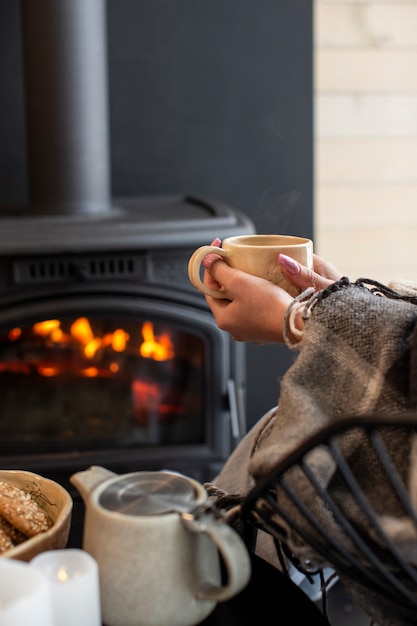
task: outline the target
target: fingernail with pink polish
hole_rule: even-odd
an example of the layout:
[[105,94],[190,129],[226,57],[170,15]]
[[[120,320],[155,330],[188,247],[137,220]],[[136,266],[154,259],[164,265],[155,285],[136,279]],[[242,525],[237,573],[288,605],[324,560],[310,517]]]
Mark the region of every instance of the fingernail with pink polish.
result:
[[207,269],[209,269],[214,260],[218,259],[219,257],[219,255],[217,255],[213,253],[214,254],[209,254],[203,258],[202,265]]
[[219,247],[221,243],[221,239],[218,237],[216,237],[211,243],[210,245]]
[[280,254],[278,258],[278,264],[285,269],[292,275],[298,275],[301,270],[300,264],[290,257],[284,254]]

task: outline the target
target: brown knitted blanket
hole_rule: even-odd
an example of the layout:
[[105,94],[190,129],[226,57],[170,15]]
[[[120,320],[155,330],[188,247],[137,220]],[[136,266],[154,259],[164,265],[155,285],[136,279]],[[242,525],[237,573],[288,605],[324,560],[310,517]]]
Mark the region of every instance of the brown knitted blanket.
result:
[[[292,348],[300,349],[297,358],[282,380],[278,407],[264,416],[246,436],[231,456],[219,476],[207,488],[210,494],[217,497],[219,506],[228,507],[243,499],[253,485],[264,478],[291,452],[315,433],[337,420],[352,416],[366,417],[379,415],[400,416],[417,410],[417,298],[403,296],[378,283],[362,279],[353,284],[345,277],[327,289],[308,297],[305,303],[305,329],[300,343]],[[377,470],[370,465],[364,443],[359,439],[348,443],[346,454],[364,464],[364,470],[369,478],[363,486],[379,511],[386,531],[397,541],[402,541],[408,551],[413,550],[417,561],[417,536],[414,528],[402,527],[402,515],[385,495],[383,485],[379,485]],[[381,625],[417,624],[417,615],[407,613],[399,617],[397,609],[357,587],[354,581],[346,581],[367,612]],[[417,445],[415,441],[392,441],[402,474],[406,477],[412,500],[417,509]],[[309,559],[321,566],[325,565],[309,546],[300,544],[299,538],[294,540],[288,528],[288,545],[302,559]],[[334,466],[326,455],[317,455],[314,462],[320,466],[324,480],[330,483]],[[338,532],[327,518],[322,521],[329,524],[329,533]],[[313,494],[310,506],[315,507]],[[308,486],[303,484],[304,493]]]

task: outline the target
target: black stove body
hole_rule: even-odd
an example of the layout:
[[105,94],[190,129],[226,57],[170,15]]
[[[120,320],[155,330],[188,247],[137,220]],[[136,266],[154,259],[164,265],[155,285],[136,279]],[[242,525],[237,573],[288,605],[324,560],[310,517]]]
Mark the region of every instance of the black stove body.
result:
[[0,409],[1,467],[32,469],[66,483],[70,473],[97,463],[119,472],[146,469],[173,469],[206,481],[217,472],[244,431],[245,348],[217,328],[203,297],[190,284],[187,273],[187,261],[195,247],[218,237],[251,232],[251,223],[243,216],[228,207],[197,198],[174,196],[121,201],[105,216],[69,216],[6,217],[1,220],[0,291]]

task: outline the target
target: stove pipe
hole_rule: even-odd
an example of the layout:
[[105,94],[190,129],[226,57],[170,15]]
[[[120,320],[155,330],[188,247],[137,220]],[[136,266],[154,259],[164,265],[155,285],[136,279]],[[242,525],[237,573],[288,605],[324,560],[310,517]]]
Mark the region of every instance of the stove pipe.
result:
[[95,215],[109,212],[111,208],[107,66],[106,8],[103,0],[21,0],[26,109],[29,190],[30,205],[27,211],[31,214],[78,215]]

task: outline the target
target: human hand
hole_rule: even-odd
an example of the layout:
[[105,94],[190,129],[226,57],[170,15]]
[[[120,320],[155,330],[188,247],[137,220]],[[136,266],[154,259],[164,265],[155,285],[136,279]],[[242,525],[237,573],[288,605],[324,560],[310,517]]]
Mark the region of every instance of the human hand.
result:
[[[227,331],[237,341],[247,341],[259,344],[264,343],[283,342],[282,319],[287,308],[293,299],[287,292],[266,280],[232,268],[219,256],[211,254],[204,258],[203,264],[206,269],[204,276],[204,284],[213,289],[219,289],[222,285],[231,295],[233,300],[219,299],[206,295],[206,300],[220,329]],[[221,240],[216,238],[211,245],[220,246]]]
[[[232,295],[233,301],[206,296],[206,300],[220,329],[227,331],[236,341],[247,341],[258,344],[265,343],[284,343],[283,326],[285,312],[294,299],[284,290],[270,282],[229,267],[219,256],[212,254],[206,257],[204,261],[205,268],[204,283],[213,289],[219,289],[221,285]],[[280,255],[279,263],[291,281],[302,290],[312,286],[317,290],[324,288],[342,276],[336,267],[314,254],[314,271],[306,268],[284,255]],[[304,323],[300,314],[295,321],[297,330],[301,331]],[[221,240],[217,238],[210,244],[220,246]]]
[[315,254],[313,256],[313,270],[302,265],[287,255],[279,254],[278,263],[282,268],[289,279],[302,290],[312,287],[317,291],[325,288],[342,277],[342,275],[331,263]]

